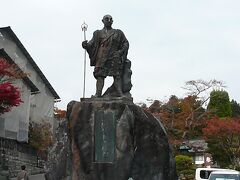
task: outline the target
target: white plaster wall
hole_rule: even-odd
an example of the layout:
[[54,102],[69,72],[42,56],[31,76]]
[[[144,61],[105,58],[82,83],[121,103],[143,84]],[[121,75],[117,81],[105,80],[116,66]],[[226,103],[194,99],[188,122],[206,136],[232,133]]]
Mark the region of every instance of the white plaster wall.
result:
[[31,94],[30,90],[23,81],[19,80],[13,84],[16,86],[20,89],[21,94],[21,98],[23,102],[18,106],[17,107],[13,107],[11,111],[3,114],[1,117],[4,118],[4,130],[5,130],[3,138],[4,137],[12,139],[16,139],[19,141],[23,141],[27,142],[28,140],[28,129],[29,123],[30,103],[30,94]]
[[[0,39],[0,48],[3,48],[16,64],[25,72],[29,74],[29,78],[40,91],[38,94],[31,95],[30,90],[23,86],[21,91],[26,91],[26,93],[24,92],[22,97],[24,97],[24,103],[20,106],[15,108],[10,112],[5,115],[5,119],[7,120],[4,127],[8,130],[16,131],[19,135],[20,130],[19,127],[26,126],[21,122],[26,122],[25,119],[27,118],[27,123],[25,123],[28,128],[29,120],[37,122],[41,122],[43,120],[48,120],[53,126],[53,119],[54,97],[51,93],[35,70],[34,70],[32,66],[28,61],[26,57],[21,51],[15,43],[11,39],[7,33],[1,30]],[[30,118],[27,117],[30,113]],[[21,110],[25,108],[24,112]],[[28,113],[26,112],[28,108]],[[9,114],[14,114],[12,116]],[[19,140],[19,136],[17,134],[18,138]],[[14,118],[11,117],[14,116]]]

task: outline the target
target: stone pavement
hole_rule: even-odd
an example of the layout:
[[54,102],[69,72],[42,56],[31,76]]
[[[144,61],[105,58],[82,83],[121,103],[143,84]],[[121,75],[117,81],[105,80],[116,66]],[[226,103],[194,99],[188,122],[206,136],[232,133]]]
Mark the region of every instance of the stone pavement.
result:
[[[36,175],[33,175],[29,176],[29,180],[45,180],[44,174],[40,174]],[[11,180],[17,180],[17,178],[11,178]]]

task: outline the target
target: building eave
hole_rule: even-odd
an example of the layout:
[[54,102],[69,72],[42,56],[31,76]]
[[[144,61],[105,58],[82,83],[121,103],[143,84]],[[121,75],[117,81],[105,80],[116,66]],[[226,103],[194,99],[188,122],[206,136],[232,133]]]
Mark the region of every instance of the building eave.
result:
[[26,49],[18,38],[12,30],[10,26],[6,27],[1,27],[0,30],[3,30],[8,33],[14,42],[15,42],[22,52],[26,57],[27,59],[34,69],[38,74],[44,83],[50,91],[52,95],[53,95],[55,99],[60,99],[59,95],[56,92],[50,83],[40,69],[35,62]]
[[[23,72],[19,67],[11,58],[6,52],[4,49],[0,49],[0,57],[4,58],[8,63],[13,64],[14,64],[19,72],[23,73]],[[27,77],[23,77],[22,79],[27,85],[31,90],[31,93],[34,94],[39,92],[39,90],[30,79],[26,76]]]

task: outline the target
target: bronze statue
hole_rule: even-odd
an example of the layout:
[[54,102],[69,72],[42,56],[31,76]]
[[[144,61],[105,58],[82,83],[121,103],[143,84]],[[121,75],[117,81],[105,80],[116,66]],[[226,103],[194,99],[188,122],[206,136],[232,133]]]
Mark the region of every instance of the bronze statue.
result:
[[96,30],[93,34],[93,38],[89,41],[82,41],[82,47],[87,50],[90,60],[90,65],[95,66],[93,74],[97,81],[96,84],[96,92],[95,97],[102,97],[102,90],[104,86],[104,81],[107,76],[112,76],[114,80],[112,86],[103,94],[112,97],[112,96],[121,97],[125,95],[128,96],[131,94],[129,92],[132,86],[131,81],[131,72],[130,68],[132,63],[127,59],[127,56],[129,45],[128,41],[122,31],[117,29],[113,29],[112,26],[113,20],[111,15],[105,15],[102,20],[104,27],[102,30]]

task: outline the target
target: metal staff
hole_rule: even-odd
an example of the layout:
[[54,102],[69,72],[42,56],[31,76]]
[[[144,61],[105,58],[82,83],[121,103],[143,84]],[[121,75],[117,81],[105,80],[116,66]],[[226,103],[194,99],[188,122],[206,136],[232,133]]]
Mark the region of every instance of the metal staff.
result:
[[[84,78],[83,93],[83,98],[85,98],[85,86],[86,72],[86,50],[85,48],[84,55]],[[86,33],[88,26],[85,22],[84,22],[81,27],[83,32],[84,32],[84,41],[86,41]]]

